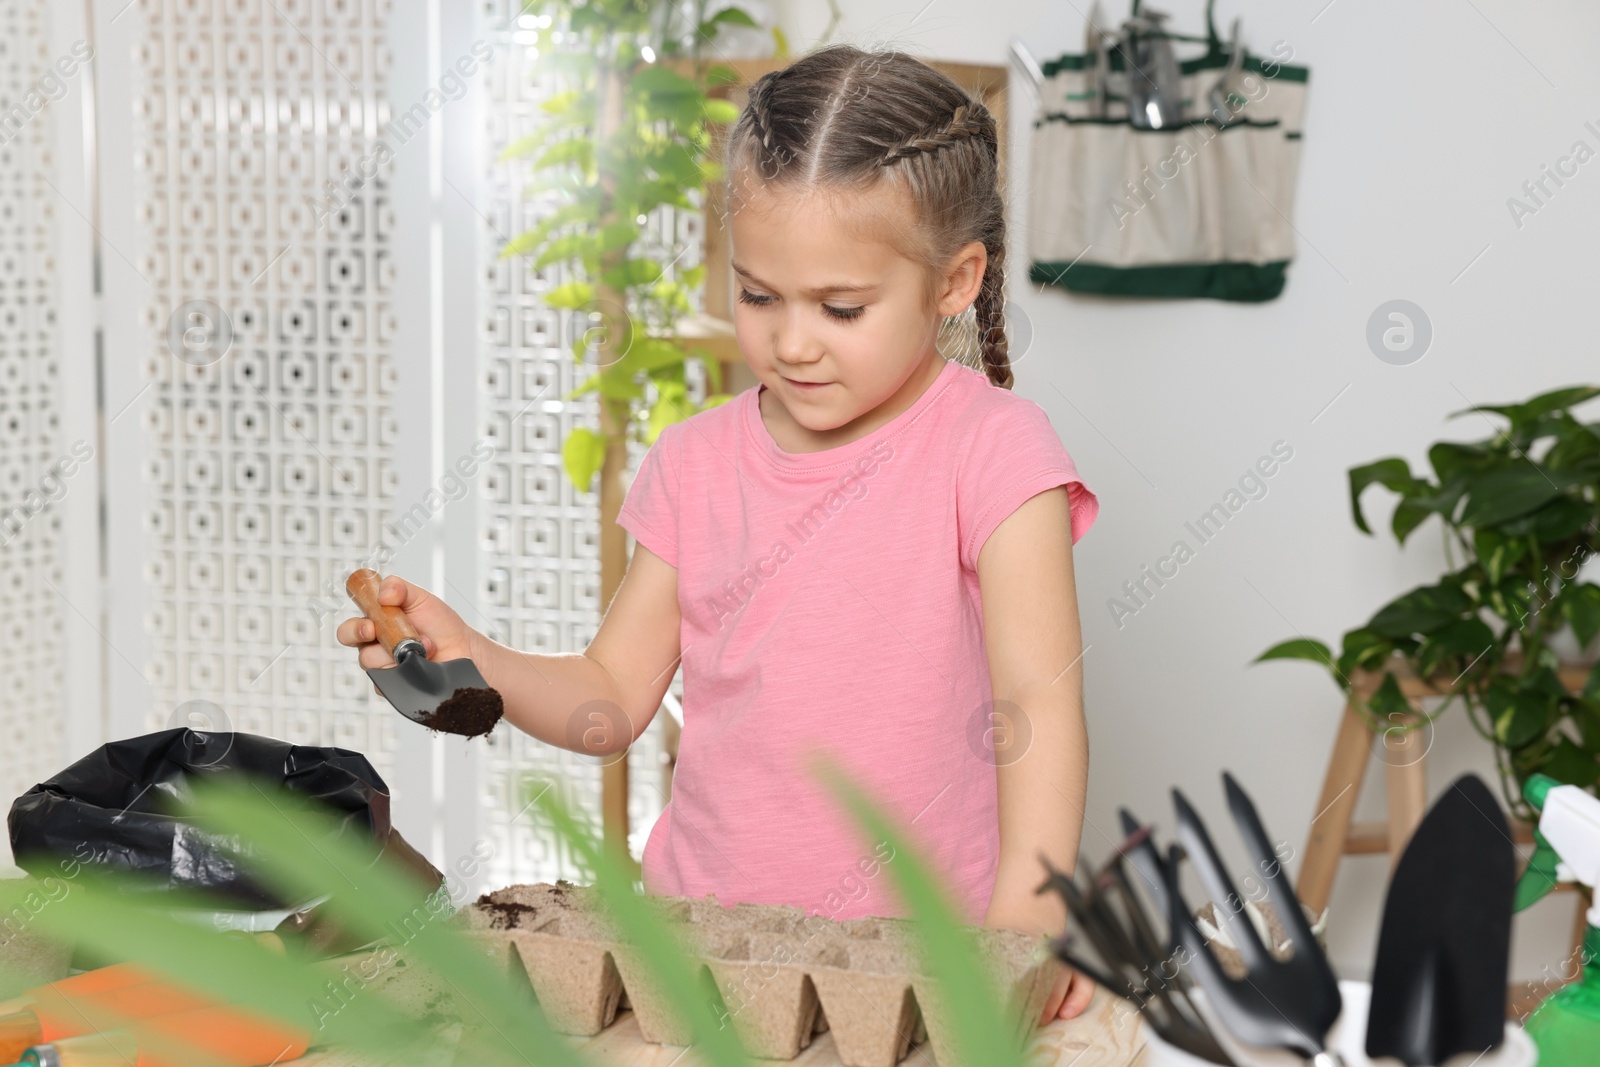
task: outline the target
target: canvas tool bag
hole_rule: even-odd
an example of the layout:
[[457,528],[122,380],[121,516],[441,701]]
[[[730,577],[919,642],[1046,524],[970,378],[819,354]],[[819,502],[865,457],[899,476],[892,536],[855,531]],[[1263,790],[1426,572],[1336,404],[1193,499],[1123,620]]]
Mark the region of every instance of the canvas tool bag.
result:
[[[1172,40],[1205,43],[1205,53],[1178,63],[1182,116],[1166,128],[1145,128],[1130,120],[1128,42],[1061,56],[1042,65],[1044,78],[1032,132],[1030,172],[1030,277],[1035,283],[1100,295],[1207,298],[1260,302],[1280,295],[1294,250],[1293,206],[1309,68],[1283,63],[1293,52],[1280,41],[1269,56],[1254,55],[1237,43],[1242,58],[1229,73],[1230,48],[1218,37],[1209,1],[1205,38],[1167,33]],[[1225,72],[1230,78],[1222,94],[1213,94]],[[1223,123],[1213,116],[1213,105],[1222,102]]]

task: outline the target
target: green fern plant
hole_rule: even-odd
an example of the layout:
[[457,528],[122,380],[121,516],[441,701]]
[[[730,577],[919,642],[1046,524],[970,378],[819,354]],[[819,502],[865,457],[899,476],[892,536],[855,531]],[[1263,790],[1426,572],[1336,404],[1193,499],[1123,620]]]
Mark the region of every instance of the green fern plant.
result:
[[[341,831],[333,812],[264,782],[220,777],[194,782],[178,813],[233,846],[254,876],[290,900],[325,899],[331,918],[350,933],[400,949],[397,963],[412,975],[411,983],[360,982],[351,990],[351,957],[319,960],[275,952],[261,943],[176,917],[179,908],[199,913],[223,908],[195,894],[127,892],[136,876],[81,871],[64,894],[31,912],[38,931],[99,958],[136,960],[175,983],[201,990],[312,1033],[314,1045],[337,1045],[388,1064],[433,1064],[449,1056],[484,1067],[586,1067],[594,1062],[546,1024],[525,987],[489,959],[448,915],[449,901],[442,888],[430,898],[412,873],[367,841]],[[891,822],[838,768],[822,764],[817,771],[865,832],[894,850],[888,869],[918,933],[921,957],[937,988],[961,1063],[1022,1064],[1021,1050],[996,989],[937,877]],[[651,974],[695,1027],[698,1052],[715,1067],[748,1067],[753,1063],[694,977],[694,963],[671,924],[648,905],[630,870],[557,799],[555,790],[541,790],[532,802],[593,875],[600,898]],[[0,881],[0,907],[5,915],[25,907],[31,883]],[[413,998],[418,987],[432,989],[433,1000],[420,1006]],[[342,989],[334,1012],[317,1009]]]

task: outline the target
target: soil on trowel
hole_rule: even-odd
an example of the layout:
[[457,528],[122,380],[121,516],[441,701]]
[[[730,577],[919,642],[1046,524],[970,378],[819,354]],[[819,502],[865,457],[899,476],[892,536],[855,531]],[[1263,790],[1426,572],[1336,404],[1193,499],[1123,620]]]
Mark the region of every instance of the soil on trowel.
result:
[[460,687],[431,713],[420,716],[416,721],[433,731],[455,734],[471,738],[489,734],[503,716],[503,701],[501,695],[493,688]]

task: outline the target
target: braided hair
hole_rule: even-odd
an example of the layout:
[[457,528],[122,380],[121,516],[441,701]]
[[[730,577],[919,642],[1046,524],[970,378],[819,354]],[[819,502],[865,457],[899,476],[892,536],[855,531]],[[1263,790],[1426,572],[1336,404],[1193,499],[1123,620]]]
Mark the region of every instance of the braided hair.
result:
[[896,51],[867,51],[845,43],[814,50],[785,68],[764,74],[749,86],[748,103],[729,135],[725,158],[732,206],[742,181],[809,191],[823,186],[871,189],[883,183],[900,186],[914,206],[917,224],[912,235],[896,231],[888,239],[927,267],[925,299],[931,305],[944,269],[958,250],[974,240],[983,243],[988,262],[973,308],[982,368],[992,385],[1010,389],[1013,383],[1005,321],[1004,272],[1006,245],[1004,202],[998,179],[998,134],[993,113],[947,76],[908,54]]

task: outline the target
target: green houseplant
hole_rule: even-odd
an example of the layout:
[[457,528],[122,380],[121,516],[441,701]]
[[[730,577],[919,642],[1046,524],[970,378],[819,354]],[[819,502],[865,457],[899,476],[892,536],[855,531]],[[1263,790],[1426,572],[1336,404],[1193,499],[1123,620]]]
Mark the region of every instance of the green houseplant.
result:
[[[731,398],[722,391],[722,364],[714,354],[679,337],[679,320],[692,308],[690,296],[704,281],[705,264],[676,268],[688,246],[647,251],[640,241],[650,214],[660,208],[694,209],[697,195],[721,176],[721,164],[711,157],[713,128],[737,120],[737,108],[710,93],[738,79],[733,68],[703,61],[700,51],[726,27],[756,25],[746,12],[732,6],[705,17],[703,0],[688,5],[654,0],[529,0],[518,19],[520,41],[537,50],[540,69],[553,73],[562,88],[542,104],[543,122],[505,147],[501,159],[527,159],[535,179],[528,192],[554,193],[555,206],[531,229],[508,240],[500,257],[527,256],[535,268],[565,264],[571,279],[544,294],[546,306],[586,313],[592,325],[572,343],[574,360],[594,369],[564,400],[595,393],[599,410],[598,427],[573,426],[562,443],[563,468],[577,490],[589,493],[599,475],[600,604],[610,604],[628,567],[625,532],[615,523],[624,497],[629,440],[653,443],[664,427]],[[601,818],[607,846],[627,852],[628,760],[606,761],[602,774]],[[708,393],[698,405],[690,400],[689,362],[702,366]],[[675,723],[663,723],[667,743],[675,743]],[[781,32],[772,30],[779,55],[787,51]]]
[[[523,1067],[533,1064],[597,1067],[600,1062],[548,1027],[524,978],[493,963],[450,916],[445,888],[425,900],[412,871],[343,829],[334,812],[279,787],[221,775],[194,785],[177,807],[189,821],[228,842],[255,876],[290,899],[323,898],[340,927],[384,943],[378,954],[318,960],[291,943],[286,952],[173,915],[175,904],[208,911],[204,899],[168,889],[126,892],[138,875],[109,876],[83,868],[43,898],[36,882],[0,880],[0,915],[24,915],[31,930],[67,942],[100,958],[135,960],[166,980],[227,1001],[310,1033],[313,1046],[339,1046],[356,1062],[403,1064],[473,1063],[487,1067]],[[924,965],[944,1005],[957,1062],[1021,1067],[1024,1055],[994,986],[955,914],[947,889],[897,827],[836,764],[819,763],[817,773],[864,832],[888,844],[894,859],[885,866],[913,920]],[[638,951],[654,982],[672,994],[676,1009],[695,1021],[697,1061],[721,1067],[753,1067],[722,1005],[700,980],[677,932],[650,906],[630,870],[563,806],[552,789],[539,788],[530,801],[582,860],[620,932]],[[84,1002],[78,1006],[98,1027],[139,1026],[105,1008]],[[201,1067],[209,1062],[182,1044],[162,1050],[168,1062]],[[373,958],[388,960],[380,974],[366,969]],[[400,969],[412,973],[404,982],[387,981]],[[416,989],[430,991],[419,1004]]]
[[[1526,821],[1532,818],[1520,786],[1535,771],[1594,790],[1600,775],[1600,663],[1595,664],[1576,693],[1559,679],[1560,645],[1588,646],[1600,631],[1600,586],[1580,579],[1580,571],[1596,550],[1600,511],[1600,422],[1582,422],[1571,410],[1600,394],[1600,387],[1580,386],[1543,393],[1521,403],[1478,405],[1451,414],[1503,418],[1507,425],[1491,438],[1469,442],[1440,441],[1427,450],[1431,473],[1419,477],[1399,456],[1382,459],[1348,470],[1352,515],[1357,528],[1371,535],[1360,501],[1366,488],[1379,484],[1399,497],[1390,526],[1400,544],[1430,517],[1440,518],[1449,573],[1384,605],[1364,624],[1345,633],[1337,657],[1321,641],[1302,637],[1271,646],[1253,662],[1294,657],[1324,663],[1348,695],[1354,670],[1383,672],[1380,684],[1361,711],[1378,730],[1413,730],[1429,724],[1459,697],[1474,728],[1493,745],[1508,809]],[[1417,713],[1402,693],[1392,669],[1400,661],[1447,692],[1446,700],[1431,713]]]
[[[704,281],[704,264],[673,271],[686,248],[667,248],[657,255],[635,250],[650,212],[664,205],[686,210],[699,207],[692,198],[721,175],[721,164],[711,157],[712,128],[738,119],[734,104],[708,95],[712,88],[738,80],[731,67],[703,62],[700,52],[726,26],[756,26],[744,10],[730,6],[681,30],[676,24],[683,5],[625,0],[580,4],[567,0],[532,0],[523,10],[538,26],[525,32],[543,68],[556,71],[566,88],[543,103],[544,123],[505,147],[501,160],[528,159],[539,179],[529,191],[557,191],[561,203],[531,229],[508,241],[499,255],[531,257],[536,268],[563,263],[576,277],[545,294],[547,306],[587,312],[600,323],[573,342],[573,358],[583,364],[596,349],[596,371],[564,399],[597,393],[603,410],[601,429],[574,427],[563,443],[563,466],[575,487],[587,492],[613,448],[623,448],[631,432],[652,443],[663,427],[725,400],[718,361],[674,334],[676,321],[691,310],[690,294]],[[690,359],[700,359],[713,390],[697,408],[688,399],[686,372]]]

